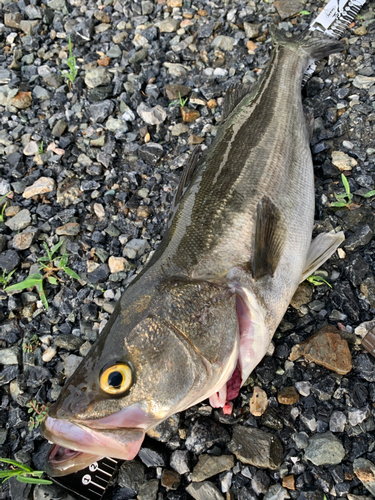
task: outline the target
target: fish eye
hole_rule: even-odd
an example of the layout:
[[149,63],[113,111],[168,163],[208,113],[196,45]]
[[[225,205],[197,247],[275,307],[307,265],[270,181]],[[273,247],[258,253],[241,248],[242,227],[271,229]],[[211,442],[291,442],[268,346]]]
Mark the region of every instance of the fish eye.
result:
[[122,363],[118,363],[104,370],[100,377],[100,385],[101,389],[107,393],[112,394],[120,394],[126,391],[130,386],[132,382],[132,371],[130,367],[126,364]]

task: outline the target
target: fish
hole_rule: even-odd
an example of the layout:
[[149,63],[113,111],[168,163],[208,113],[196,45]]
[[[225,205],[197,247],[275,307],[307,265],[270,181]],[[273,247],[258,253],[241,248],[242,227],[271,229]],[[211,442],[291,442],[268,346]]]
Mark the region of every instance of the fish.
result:
[[53,444],[48,454],[47,473],[52,476],[61,476],[75,472],[104,457],[129,460],[136,456],[148,431],[172,415],[209,398],[210,404],[228,413],[243,384],[266,353],[272,338],[299,284],[333,254],[344,238],[343,232],[323,233],[312,240],[314,220],[314,175],[310,144],[312,129],[311,113],[304,111],[301,94],[301,83],[305,71],[312,62],[344,49],[345,44],[315,31],[291,38],[274,26],[272,30],[273,47],[268,65],[258,83],[252,86],[244,84],[227,92],[222,121],[212,145],[201,154],[195,151],[184,171],[173,202],[173,214],[163,240],[145,268],[124,292],[103,331],[77,369],[68,380],[41,427],[42,435]]

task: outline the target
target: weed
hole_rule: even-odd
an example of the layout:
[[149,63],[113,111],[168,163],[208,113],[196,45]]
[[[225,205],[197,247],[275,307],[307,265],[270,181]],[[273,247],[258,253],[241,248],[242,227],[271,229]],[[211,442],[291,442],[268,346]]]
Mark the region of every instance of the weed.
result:
[[9,281],[10,281],[12,275],[15,273],[16,269],[15,269],[12,271],[8,274],[7,275],[5,270],[4,269],[1,277],[0,275],[0,284],[4,285],[3,286],[3,288],[7,286]]
[[[329,206],[334,207],[345,207],[351,210],[358,208],[361,206],[353,202],[353,195],[350,191],[350,187],[347,179],[344,174],[341,174],[341,178],[345,189],[345,193],[334,193],[335,197],[337,201],[329,204]],[[367,193],[363,195],[365,198],[369,198],[375,196],[375,190],[372,190]]]
[[310,12],[306,10],[303,10],[299,12],[299,15],[310,15]]
[[40,154],[43,154],[44,150],[44,144],[43,140],[42,140],[40,145],[38,149],[38,153]]
[[44,473],[44,471],[35,471],[30,467],[10,459],[4,458],[0,458],[0,462],[3,462],[11,465],[13,469],[0,471],[0,479],[3,478],[3,483],[12,477],[16,477],[16,480],[22,483],[39,484],[54,484],[49,480],[41,479],[41,477]]
[[38,261],[41,266],[38,270],[43,272],[29,274],[28,278],[21,282],[6,288],[5,292],[27,289],[36,286],[41,300],[47,312],[49,308],[43,285],[43,283],[46,279],[50,284],[56,285],[61,279],[54,275],[60,271],[64,271],[69,276],[75,279],[80,279],[79,275],[67,266],[68,260],[68,256],[66,252],[60,257],[55,256],[56,251],[58,250],[63,243],[63,239],[51,249],[53,250],[49,250],[48,246],[44,241],[44,245],[46,250],[47,256],[38,258]]
[[311,275],[307,278],[306,278],[308,282],[309,282],[315,286],[319,286],[325,284],[332,288],[331,284],[326,280],[320,276],[316,275]]
[[41,343],[38,336],[35,333],[30,339],[28,343],[23,343],[23,351],[26,352],[34,352],[35,350]]
[[69,68],[70,72],[65,72],[61,71],[62,74],[69,82],[70,87],[72,87],[72,83],[73,83],[77,75],[76,60],[75,56],[73,55],[72,48],[71,39],[69,36],[69,56],[67,60],[67,64]]
[[179,91],[179,99],[177,100],[172,101],[169,105],[170,106],[174,106],[178,104],[181,106],[179,107],[184,107],[186,103],[188,100],[188,98],[187,98],[183,100]]
[[39,424],[43,422],[47,417],[49,410],[50,403],[45,404],[39,404],[36,400],[32,400],[26,405],[28,408],[28,413],[32,413],[29,420],[29,429],[30,431],[39,426]]
[[[4,214],[7,204],[7,202],[5,202],[2,207],[1,209],[0,216],[0,221],[1,223],[4,222]],[[13,192],[11,191],[1,197],[0,198],[0,203]]]

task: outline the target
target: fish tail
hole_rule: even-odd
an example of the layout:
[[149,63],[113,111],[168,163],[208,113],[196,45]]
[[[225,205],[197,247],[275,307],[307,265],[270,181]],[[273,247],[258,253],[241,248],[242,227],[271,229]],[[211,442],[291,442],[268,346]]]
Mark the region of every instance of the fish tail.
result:
[[298,37],[294,37],[289,38],[284,31],[272,25],[271,29],[271,33],[274,45],[280,45],[292,48],[294,47],[308,55],[312,62],[329,56],[331,54],[339,52],[346,48],[346,43],[342,40],[336,40],[316,30],[314,31],[307,30]]

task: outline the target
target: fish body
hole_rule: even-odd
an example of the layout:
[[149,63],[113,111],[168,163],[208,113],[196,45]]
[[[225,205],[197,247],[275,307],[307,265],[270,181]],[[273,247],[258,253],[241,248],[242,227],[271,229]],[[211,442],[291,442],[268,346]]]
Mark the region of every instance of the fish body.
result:
[[49,455],[48,472],[52,475],[64,475],[83,468],[103,456],[131,460],[137,454],[146,432],[169,416],[208,398],[213,407],[228,407],[249,375],[265,354],[269,344],[307,267],[312,271],[334,251],[343,238],[335,234],[309,255],[314,215],[314,191],[313,168],[309,144],[311,131],[302,106],[301,83],[304,72],[311,62],[343,48],[341,43],[314,33],[293,41],[275,31],[272,55],[264,75],[254,89],[242,88],[228,92],[223,121],[214,142],[197,162],[194,158],[184,173],[175,201],[176,209],[165,237],[147,267],[125,292],[100,337],[67,383],[42,428],[43,435],[55,444]]

